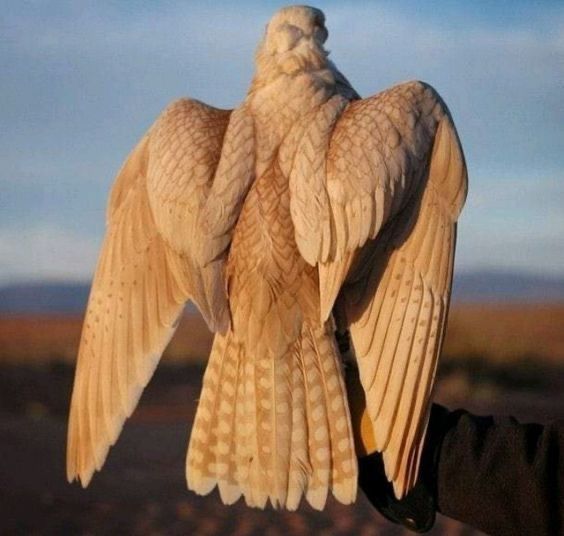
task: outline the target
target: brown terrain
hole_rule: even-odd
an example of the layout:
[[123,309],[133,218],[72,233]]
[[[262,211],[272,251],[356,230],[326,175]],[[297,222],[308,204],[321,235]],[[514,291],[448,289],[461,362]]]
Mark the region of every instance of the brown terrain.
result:
[[[351,534],[408,534],[401,529],[387,522],[370,506],[360,492],[356,505],[345,507],[332,500],[321,514],[304,505],[296,513],[249,510],[241,501],[230,507],[222,505],[216,493],[201,498],[186,490],[184,475],[184,457],[211,337],[200,317],[186,315],[149,387],[109,457],[103,471],[95,476],[88,490],[66,483],[64,468],[66,421],[76,351],[80,334],[81,318],[59,316],[28,317],[0,316],[0,534],[232,534],[236,535]],[[564,416],[564,304],[544,305],[515,305],[475,304],[453,306],[434,399],[450,407],[462,407],[478,413],[511,414],[523,420],[547,421]],[[479,533],[458,522],[440,516],[431,534],[466,535]]]

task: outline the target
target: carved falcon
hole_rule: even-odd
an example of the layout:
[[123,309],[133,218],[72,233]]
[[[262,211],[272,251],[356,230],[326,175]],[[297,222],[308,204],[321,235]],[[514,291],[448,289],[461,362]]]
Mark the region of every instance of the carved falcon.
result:
[[[256,55],[256,72],[243,103],[233,111],[221,110],[190,98],[173,102],[159,117],[120,169],[109,199],[106,232],[91,291],[80,344],[68,428],[67,471],[69,482],[78,477],[85,487],[100,468],[150,378],[188,300],[195,302],[215,336],[189,445],[186,466],[188,488],[205,495],[217,486],[223,502],[233,504],[242,494],[249,506],[297,509],[302,496],[317,510],[324,507],[329,491],[342,503],[354,502],[357,490],[357,452],[383,451],[386,474],[401,498],[416,481],[436,368],[446,324],[452,276],[457,220],[467,192],[467,173],[462,150],[449,110],[433,88],[422,82],[406,82],[363,100],[329,59],[324,44],[328,36],[322,11],[301,5],[282,9],[272,17]],[[360,386],[347,395],[342,357],[335,341],[335,328],[348,332],[363,392],[361,408],[351,417],[348,398],[361,396]]]

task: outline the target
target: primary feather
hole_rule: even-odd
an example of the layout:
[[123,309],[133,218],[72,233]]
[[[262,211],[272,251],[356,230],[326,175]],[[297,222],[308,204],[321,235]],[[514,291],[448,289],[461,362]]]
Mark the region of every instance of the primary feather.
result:
[[352,423],[339,353],[334,338],[335,320],[350,333],[366,401],[364,411],[370,425],[356,432],[358,452],[374,447],[383,452],[387,476],[402,497],[416,481],[433,380],[448,310],[457,219],[466,194],[466,169],[460,144],[447,108],[432,87],[414,81],[362,100],[329,59],[323,45],[327,37],[322,11],[302,6],[281,9],[270,22],[256,56],[257,70],[246,99],[235,111],[218,110],[192,99],[178,100],[164,111],[124,164],[110,195],[107,230],[92,287],[80,346],[70,412],[67,453],[67,476],[88,485],[94,471],[100,469],[123,424],[133,410],[175,328],[185,302],[193,299],[215,335],[188,450],[186,469],[188,486],[199,494],[209,493],[217,484],[222,501],[230,505],[242,495],[250,506],[297,508],[303,496],[314,508],[322,509],[330,491],[343,504],[355,501],[357,470]]

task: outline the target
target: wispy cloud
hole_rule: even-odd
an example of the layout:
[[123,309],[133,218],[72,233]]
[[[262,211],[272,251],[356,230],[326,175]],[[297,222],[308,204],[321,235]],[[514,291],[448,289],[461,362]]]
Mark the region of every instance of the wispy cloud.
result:
[[95,239],[89,239],[64,229],[50,226],[38,226],[20,231],[0,230],[0,284],[15,280],[83,280],[90,277],[93,272],[96,263],[99,241]]

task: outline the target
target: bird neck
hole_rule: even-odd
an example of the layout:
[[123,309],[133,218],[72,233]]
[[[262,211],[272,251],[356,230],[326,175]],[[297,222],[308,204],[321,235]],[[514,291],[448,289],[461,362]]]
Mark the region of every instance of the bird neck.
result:
[[249,110],[253,118],[257,143],[256,150],[257,163],[258,167],[256,174],[260,174],[260,170],[267,167],[276,154],[282,142],[300,118],[319,107],[335,94],[336,90],[335,80],[330,72],[302,72],[290,75],[284,74],[280,75],[269,83],[248,93],[244,106]]
[[258,141],[257,146],[257,160],[267,164],[276,153],[280,145],[295,123],[305,115],[322,105],[335,94],[340,92],[339,81],[342,77],[334,65],[328,60],[326,51],[310,39],[283,53],[270,53],[266,47],[259,47],[256,58],[257,70],[244,104],[253,116]]
[[272,82],[282,75],[292,76],[305,72],[315,73],[329,69],[328,53],[323,46],[312,39],[306,39],[302,38],[296,45],[289,49],[281,52],[271,47],[267,46],[266,42],[261,43],[257,50],[255,59],[256,67],[256,72],[251,87],[250,91],[254,91]]

